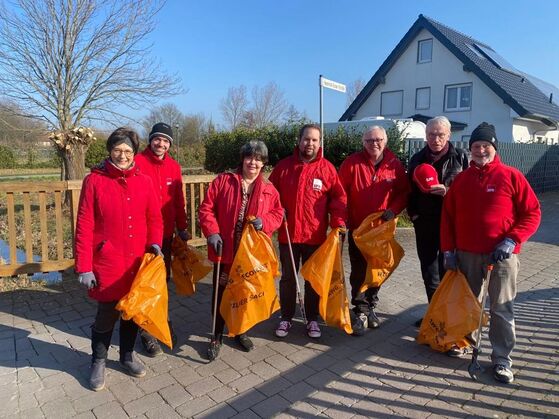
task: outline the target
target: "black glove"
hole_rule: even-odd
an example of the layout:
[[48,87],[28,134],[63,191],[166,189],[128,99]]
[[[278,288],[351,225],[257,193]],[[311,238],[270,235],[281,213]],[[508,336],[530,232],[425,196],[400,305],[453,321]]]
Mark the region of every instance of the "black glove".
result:
[[179,236],[181,240],[186,242],[186,241],[190,240],[191,237],[188,231],[186,230],[182,230],[178,232],[178,236]]
[[255,230],[259,231],[262,230],[263,226],[263,223],[261,218],[259,217],[256,218],[249,222],[254,226]]
[[445,269],[448,270],[456,271],[457,269],[457,259],[455,253],[456,252],[446,251],[444,253],[444,262],[443,264]]
[[492,260],[495,262],[500,262],[506,259],[510,258],[516,246],[516,242],[509,238],[506,238],[498,244],[495,248],[491,256]]
[[164,256],[159,245],[157,244],[152,244],[150,247],[150,252],[155,255],[158,256],[164,257]]
[[219,254],[223,243],[221,236],[218,233],[210,235],[207,239],[207,244],[213,248],[215,252]]
[[89,290],[97,286],[97,281],[95,275],[91,272],[87,272],[79,274],[79,281],[82,285],[86,286]]
[[390,221],[395,218],[395,215],[392,210],[388,209],[386,209],[381,216],[381,219],[384,221]]

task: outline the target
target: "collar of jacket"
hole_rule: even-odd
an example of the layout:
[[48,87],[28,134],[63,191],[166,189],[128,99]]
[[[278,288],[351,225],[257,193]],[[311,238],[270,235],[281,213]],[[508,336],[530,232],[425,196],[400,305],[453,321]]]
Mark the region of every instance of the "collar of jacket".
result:
[[157,156],[156,156],[148,145],[144,150],[142,153],[150,162],[150,163],[155,164],[161,165],[163,164],[165,159],[168,158],[168,152],[166,152],[163,158],[164,159],[161,159]]
[[128,169],[124,170],[120,169],[111,163],[109,159],[107,159],[101,163],[93,168],[91,172],[95,172],[114,178],[128,178],[134,176],[139,170],[135,167],[135,163],[132,163],[132,166]]
[[391,163],[396,157],[396,155],[389,149],[385,147],[383,151],[383,154],[381,162],[377,165],[373,164],[373,163],[367,150],[365,149],[359,152],[361,157],[366,163],[372,167],[376,167],[378,168],[386,165]]
[[472,167],[476,169],[484,172],[488,172],[494,169],[494,168],[502,163],[498,154],[495,154],[494,160],[492,162],[488,163],[482,167],[477,166],[474,161],[473,158],[470,162],[470,167]]

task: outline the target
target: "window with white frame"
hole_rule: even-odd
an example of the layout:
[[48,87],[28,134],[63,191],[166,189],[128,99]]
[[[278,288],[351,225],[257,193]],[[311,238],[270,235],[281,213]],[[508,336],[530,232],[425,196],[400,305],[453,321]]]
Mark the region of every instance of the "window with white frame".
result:
[[431,62],[432,60],[433,39],[424,39],[426,40],[422,40],[418,41],[418,50],[417,61],[418,63],[422,63]]
[[425,109],[429,109],[430,107],[430,87],[426,87],[422,88],[417,88],[416,90],[415,105],[415,109],[420,110]]
[[472,91],[472,86],[471,82],[466,84],[462,84],[450,85],[445,86],[445,111],[463,111],[471,109]]
[[381,100],[380,115],[384,116],[388,116],[401,115],[403,111],[403,89],[398,91],[384,92],[381,93]]

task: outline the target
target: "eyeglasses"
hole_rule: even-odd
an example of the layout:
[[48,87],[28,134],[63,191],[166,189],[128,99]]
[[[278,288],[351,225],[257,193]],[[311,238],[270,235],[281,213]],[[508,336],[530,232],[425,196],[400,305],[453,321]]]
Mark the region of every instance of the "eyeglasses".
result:
[[123,155],[127,157],[129,157],[133,156],[134,152],[131,150],[113,149],[111,150],[111,154],[114,154],[118,156]]
[[366,139],[363,141],[367,144],[371,144],[376,143],[378,144],[384,141],[385,140],[381,138],[379,139]]
[[447,137],[448,134],[444,133],[429,133],[428,136],[429,139],[435,139],[437,138],[442,139],[446,137]]

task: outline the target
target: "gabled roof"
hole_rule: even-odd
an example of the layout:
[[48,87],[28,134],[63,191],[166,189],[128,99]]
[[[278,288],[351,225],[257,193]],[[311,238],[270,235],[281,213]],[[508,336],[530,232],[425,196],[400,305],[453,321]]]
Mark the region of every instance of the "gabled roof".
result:
[[464,70],[473,72],[480,79],[498,96],[520,116],[538,120],[549,126],[556,126],[559,120],[559,106],[555,103],[558,98],[551,100],[549,94],[542,91],[531,81],[536,79],[515,69],[487,45],[431,19],[419,14],[419,17],[355,99],[341,117],[340,121],[351,120],[353,116],[378,86],[399,58],[423,28],[428,31],[464,64]]

